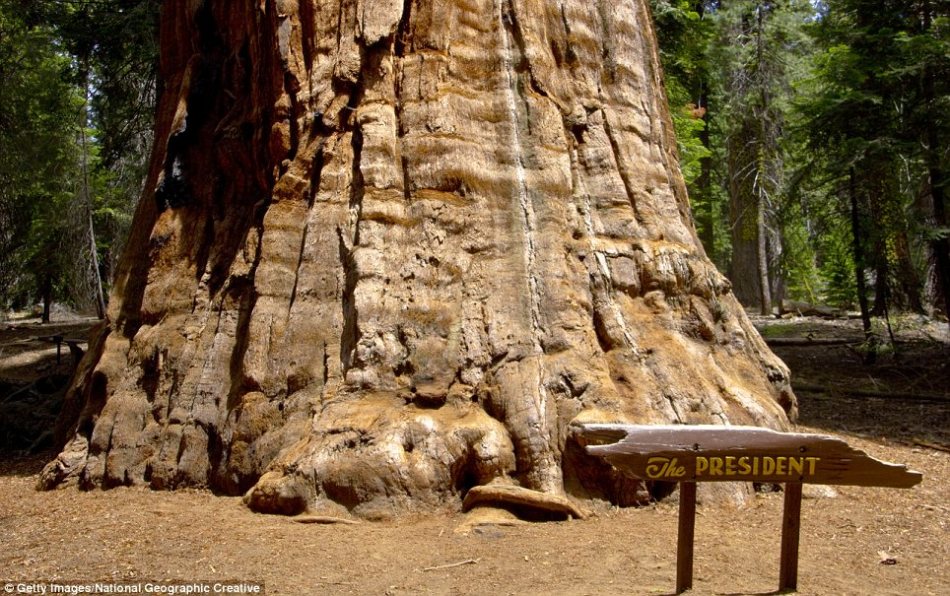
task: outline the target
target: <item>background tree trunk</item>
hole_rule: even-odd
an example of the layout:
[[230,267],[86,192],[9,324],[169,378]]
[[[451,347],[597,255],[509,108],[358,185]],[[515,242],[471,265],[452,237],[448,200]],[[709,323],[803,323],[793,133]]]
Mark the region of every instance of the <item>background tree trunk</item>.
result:
[[727,141],[727,166],[730,213],[729,221],[732,250],[729,266],[729,276],[736,296],[743,305],[757,307],[762,314],[767,314],[771,311],[770,276],[765,205],[756,182],[766,174],[758,166],[761,160],[756,158],[757,148],[760,141],[754,132],[758,125],[749,119]]
[[49,323],[51,319],[51,308],[53,296],[52,277],[48,274],[43,276],[40,293],[42,302],[42,308],[41,323]]
[[43,473],[45,487],[75,481],[86,487],[146,483],[157,489],[196,484],[239,494],[256,510],[291,513],[336,502],[363,516],[455,503],[473,486],[501,481],[549,495],[631,502],[638,488],[584,455],[572,438],[573,421],[613,421],[756,424],[783,429],[795,408],[785,366],[769,351],[698,244],[676,158],[651,21],[643,1],[401,0],[266,2],[164,3],[162,27],[164,81],[150,179],[114,284],[105,338],[93,346],[69,400],[82,405],[63,452]]
[[771,19],[772,5],[757,2],[746,7],[732,29],[730,43],[747,44],[747,55],[729,73],[728,85],[737,97],[745,97],[747,103],[735,113],[736,122],[726,141],[728,186],[730,202],[730,225],[732,245],[729,273],[737,297],[744,306],[757,306],[761,315],[772,314],[772,286],[779,287],[779,258],[780,242],[770,230],[770,199],[778,190],[782,157],[778,141],[781,128],[781,115],[775,108],[770,87],[775,84],[775,67],[766,51],[767,38],[766,21]]
[[868,304],[864,249],[864,235],[861,223],[862,219],[860,205],[857,177],[854,166],[849,169],[849,191],[853,257],[855,269],[855,278],[857,295],[864,334],[868,349],[865,359],[867,363],[875,359],[875,339],[872,330],[870,309]]
[[92,286],[97,317],[101,320],[105,318],[106,305],[99,263],[93,216],[92,196],[90,190],[89,155],[89,149],[86,131],[88,124],[88,115],[90,78],[88,63],[88,56],[81,58],[80,77],[83,87],[83,103],[80,113],[79,124],[81,159],[81,170],[82,178],[81,183],[80,198],[90,255],[90,259],[88,275]]

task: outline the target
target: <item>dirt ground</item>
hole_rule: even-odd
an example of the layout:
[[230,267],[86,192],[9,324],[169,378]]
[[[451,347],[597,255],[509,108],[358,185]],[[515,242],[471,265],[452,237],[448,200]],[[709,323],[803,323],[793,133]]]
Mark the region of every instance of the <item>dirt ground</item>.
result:
[[[410,519],[349,525],[304,525],[286,518],[250,513],[236,497],[220,497],[201,491],[162,493],[132,488],[87,492],[73,490],[35,492],[36,475],[51,453],[30,453],[0,451],[0,594],[8,583],[66,581],[243,581],[263,583],[267,594],[672,594],[675,588],[676,498],[641,509],[602,509],[588,520],[511,525],[471,525],[471,519],[456,511]],[[910,490],[840,487],[830,491],[807,486],[802,512],[799,594],[950,595],[950,346],[945,326],[907,323],[898,330],[897,353],[885,353],[871,366],[863,364],[860,348],[854,344],[778,347],[774,350],[790,365],[799,388],[801,431],[837,434],[877,458],[906,464],[924,474],[924,482]],[[770,492],[757,494],[744,505],[700,504],[696,533],[694,594],[773,594],[777,585],[782,494]],[[35,344],[45,355],[27,355],[31,334],[21,324],[14,335],[0,326],[0,380],[8,384],[0,402],[8,402],[10,389],[27,381],[29,367],[55,368],[55,348]],[[797,319],[786,321],[756,320],[766,338],[807,337],[861,339],[856,322]],[[861,396],[849,393],[858,390],[898,397]]]

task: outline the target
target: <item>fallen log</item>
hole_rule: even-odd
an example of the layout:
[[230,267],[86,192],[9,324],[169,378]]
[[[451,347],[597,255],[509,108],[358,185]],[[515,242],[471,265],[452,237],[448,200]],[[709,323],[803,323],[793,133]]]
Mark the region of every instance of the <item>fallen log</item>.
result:
[[846,313],[840,309],[823,305],[819,305],[795,301],[784,300],[780,305],[780,314],[796,314],[800,316],[812,316],[826,318],[836,318],[840,317]]
[[936,443],[929,441],[915,438],[911,442],[913,445],[927,448],[929,449],[942,451],[950,454],[950,446]]
[[792,387],[795,392],[801,391],[812,393],[838,393],[858,397],[864,397],[905,401],[912,401],[946,403],[950,403],[950,396],[917,392],[909,393],[893,391],[871,390],[847,387],[841,387],[827,386],[793,380]]
[[779,337],[775,338],[765,338],[766,343],[771,347],[780,346],[816,346],[839,345],[856,345],[862,343],[862,339],[848,338],[810,338]]

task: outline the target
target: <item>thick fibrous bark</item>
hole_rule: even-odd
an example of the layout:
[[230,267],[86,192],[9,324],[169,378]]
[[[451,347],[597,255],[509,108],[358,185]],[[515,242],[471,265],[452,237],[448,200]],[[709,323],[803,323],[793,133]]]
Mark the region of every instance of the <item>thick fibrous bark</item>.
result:
[[239,494],[255,509],[290,513],[331,500],[365,516],[459,502],[469,488],[495,481],[558,496],[632,501],[631,486],[578,449],[570,434],[573,421],[740,423],[783,428],[794,405],[785,366],[770,353],[697,243],[676,158],[650,21],[644,1],[516,0],[210,1],[165,3],[162,35],[165,88],[160,107],[152,174],[113,293],[107,337],[89,357],[96,362],[70,398],[83,407],[63,454],[43,472],[47,487],[76,480],[84,487],[145,483],[157,488],[197,485]]

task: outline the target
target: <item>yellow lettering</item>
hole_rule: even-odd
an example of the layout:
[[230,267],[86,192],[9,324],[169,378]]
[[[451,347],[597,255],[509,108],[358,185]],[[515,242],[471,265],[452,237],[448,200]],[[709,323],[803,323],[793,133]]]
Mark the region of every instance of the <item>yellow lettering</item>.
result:
[[709,465],[708,458],[699,455],[696,459],[695,475],[698,477],[708,470]]
[[739,473],[743,475],[747,475],[751,472],[752,468],[749,463],[749,459],[747,456],[739,457],[738,463],[739,467]]
[[[790,456],[762,456],[758,455],[738,456],[702,456],[696,455],[693,473],[695,478],[733,476],[772,477],[776,476],[803,477],[816,475],[821,457]],[[680,464],[678,458],[654,457],[648,459],[645,476],[650,479],[676,479],[685,477],[687,473],[686,467]]]
[[663,457],[654,457],[649,459],[645,470],[647,477],[651,479],[674,478],[685,476],[686,471],[684,466],[679,466],[676,458],[671,459]]
[[733,456],[726,456],[725,461],[725,468],[727,476],[732,476],[736,475],[736,458]]
[[668,472],[667,476],[671,477],[678,478],[682,477],[686,475],[686,471],[685,466],[680,466],[676,457],[670,463],[670,468]]
[[646,473],[649,478],[653,479],[662,478],[664,474],[669,466],[669,459],[661,457],[653,457],[648,460],[648,464],[646,468]]
[[802,476],[804,468],[804,463],[803,458],[799,457],[791,457],[788,459],[789,467],[789,475],[797,475]]

